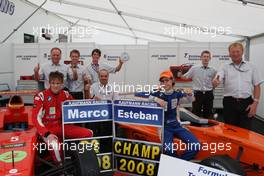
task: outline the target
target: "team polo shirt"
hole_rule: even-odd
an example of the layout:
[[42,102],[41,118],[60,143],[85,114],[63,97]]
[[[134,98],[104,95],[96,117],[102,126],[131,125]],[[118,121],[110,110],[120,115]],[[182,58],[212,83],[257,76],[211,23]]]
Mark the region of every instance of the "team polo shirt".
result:
[[160,92],[161,91],[153,93],[152,92],[151,96],[159,98],[165,101],[166,102],[165,113],[165,125],[168,124],[177,122],[175,123],[178,123],[180,125],[176,118],[177,116],[177,106],[179,105],[179,101],[182,97],[186,96],[186,94],[180,91],[174,91],[170,93]]

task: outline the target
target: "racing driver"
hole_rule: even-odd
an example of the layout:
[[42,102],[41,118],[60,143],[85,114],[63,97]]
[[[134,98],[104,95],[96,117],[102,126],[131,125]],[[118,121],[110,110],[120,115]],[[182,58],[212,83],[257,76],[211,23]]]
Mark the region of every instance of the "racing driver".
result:
[[193,102],[193,98],[191,93],[179,91],[175,91],[173,87],[175,83],[172,72],[168,70],[161,73],[159,81],[160,81],[162,88],[163,86],[163,91],[158,91],[151,94],[148,100],[154,101],[161,105],[161,107],[165,107],[164,138],[164,154],[175,157],[179,157],[176,152],[174,146],[173,139],[175,135],[179,139],[186,144],[187,147],[180,157],[181,159],[186,160],[192,160],[196,155],[200,149],[200,144],[196,137],[192,133],[182,126],[180,122],[179,112],[176,111],[181,103]]
[[[72,96],[66,91],[62,90],[64,83],[64,75],[57,71],[49,73],[49,83],[50,87],[47,89],[37,94],[34,98],[33,118],[33,122],[40,136],[42,136],[45,142],[49,147],[53,159],[57,164],[61,164],[62,160],[62,153],[61,148],[59,145],[61,141],[62,137],[62,112],[61,107],[63,102],[67,100],[73,100]],[[93,132],[88,129],[73,125],[64,125],[64,134],[65,138],[84,138],[93,136]],[[52,147],[49,146],[52,145]]]

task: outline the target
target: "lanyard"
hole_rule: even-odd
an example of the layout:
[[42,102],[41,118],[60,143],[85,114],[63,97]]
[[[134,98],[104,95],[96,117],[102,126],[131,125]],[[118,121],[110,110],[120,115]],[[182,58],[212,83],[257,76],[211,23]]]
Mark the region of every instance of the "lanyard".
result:
[[232,64],[233,66],[237,71],[242,72],[247,72],[249,70],[242,70],[241,67],[244,63],[245,65],[245,62],[242,62],[237,68],[233,62]]

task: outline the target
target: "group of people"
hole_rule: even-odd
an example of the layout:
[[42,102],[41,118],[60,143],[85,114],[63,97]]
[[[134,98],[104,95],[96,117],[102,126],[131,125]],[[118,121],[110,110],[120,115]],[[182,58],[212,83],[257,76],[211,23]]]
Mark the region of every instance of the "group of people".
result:
[[[250,128],[251,119],[255,116],[260,96],[260,85],[263,81],[260,76],[255,66],[250,63],[242,60],[244,51],[242,43],[232,43],[228,48],[230,57],[232,62],[225,65],[218,71],[209,65],[211,54],[208,50],[201,53],[201,65],[194,66],[186,73],[177,75],[184,78],[192,78],[193,82],[193,93],[187,92],[179,92],[174,89],[175,83],[174,77],[171,71],[165,71],[161,73],[159,79],[160,85],[164,88],[153,93],[149,97],[149,101],[155,101],[163,107],[165,112],[164,133],[164,145],[173,144],[174,135],[187,144],[199,145],[199,140],[189,131],[181,125],[177,112],[177,108],[184,99],[189,102],[193,102],[193,112],[200,117],[210,118],[212,114],[214,94],[214,89],[222,83],[224,87],[224,96],[223,103],[224,119],[226,123],[246,128]],[[108,81],[109,73],[113,73],[118,72],[121,68],[123,63],[120,59],[118,65],[114,67],[98,63],[102,52],[98,49],[92,50],[92,63],[85,68],[79,64],[79,60],[80,54],[78,50],[72,50],[70,54],[72,62],[68,67],[60,63],[61,55],[61,50],[58,48],[51,48],[51,63],[46,64],[41,67],[39,65],[35,67],[34,72],[36,80],[44,79],[46,89],[34,97],[34,108],[33,115],[36,126],[39,133],[44,139],[47,142],[61,137],[61,103],[66,100],[87,98],[99,100],[104,99],[118,99],[118,95],[114,93],[106,94]],[[66,137],[92,137],[92,131],[78,127],[70,126],[64,129]],[[199,150],[199,148],[187,148],[181,156],[182,159],[189,160],[193,159]],[[169,155],[176,156],[175,150],[171,149],[163,152]],[[58,161],[58,154],[54,155],[55,160]],[[62,89],[69,88],[69,93]]]
[[193,113],[200,117],[208,118],[212,118],[212,114],[214,95],[214,89],[222,83],[224,88],[223,101],[223,115],[225,123],[248,129],[252,128],[251,127],[252,118],[256,115],[258,105],[260,97],[261,88],[259,87],[264,80],[261,78],[257,69],[252,63],[243,60],[244,49],[242,44],[237,42],[230,44],[228,49],[231,62],[225,65],[217,71],[217,70],[209,65],[211,58],[211,53],[206,50],[201,53],[201,64],[194,66],[186,73],[177,75],[183,78],[192,78],[192,84],[195,100],[192,104]]
[[[109,91],[105,91],[108,87],[109,73],[113,73],[117,72],[122,68],[123,63],[120,59],[117,67],[112,67],[106,64],[98,63],[102,52],[98,49],[94,49],[92,52],[92,63],[85,68],[80,63],[80,53],[77,49],[70,52],[71,62],[68,66],[60,63],[61,57],[61,50],[58,48],[52,48],[50,53],[51,55],[51,61],[40,66],[39,63],[34,69],[34,76],[36,80],[44,80],[45,90],[38,93],[34,98],[33,121],[38,133],[43,139],[47,145],[51,148],[50,152],[56,164],[61,165],[62,163],[62,151],[60,147],[62,136],[62,103],[67,100],[80,99],[86,98],[99,100],[106,99],[118,99],[118,96]],[[88,138],[93,136],[93,131],[89,129],[74,125],[64,125],[64,138]]]
[[[264,81],[260,76],[256,67],[243,59],[243,55],[244,49],[242,44],[236,42],[229,45],[228,49],[231,62],[225,65],[221,68],[218,71],[209,65],[211,58],[211,53],[206,50],[201,52],[201,64],[191,67],[189,71],[184,74],[178,72],[178,76],[184,78],[192,78],[193,96],[192,105],[193,113],[200,117],[211,118],[212,114],[214,95],[214,89],[222,83],[224,88],[223,109],[223,114],[225,123],[249,129],[251,128],[251,123],[253,118],[256,114],[261,92],[260,86]],[[181,125],[177,112],[177,107],[180,103],[182,98],[190,96],[188,94],[176,91],[173,87],[175,83],[173,75],[170,71],[165,71],[160,74],[160,83],[166,91],[153,93],[150,97],[150,100],[155,101],[165,108],[164,137],[164,142],[165,146],[172,146],[174,135],[189,146],[195,146],[197,147],[187,148],[180,157],[186,160],[190,160],[194,158],[199,150],[199,140],[189,131],[183,127]],[[166,147],[164,153],[169,155],[178,157],[171,147]]]
[[[80,64],[80,52],[75,49],[70,52],[71,61],[69,65],[66,65],[60,62],[61,60],[61,50],[58,48],[52,48],[50,52],[51,57],[51,61],[40,66],[39,63],[34,69],[34,76],[35,80],[44,80],[44,85],[45,89],[49,89],[49,74],[52,72],[57,71],[63,74],[64,78],[64,82],[63,89],[69,91],[72,96],[76,99],[91,98],[92,94],[89,90],[94,90],[98,83],[102,82],[102,87],[104,87],[103,84],[108,84],[109,73],[114,73],[120,71],[124,62],[119,59],[119,64],[115,67],[100,62],[101,52],[99,49],[94,49],[91,54],[92,58],[92,62],[86,66],[86,67]],[[99,99],[103,97],[99,96],[98,88],[97,91],[92,93],[98,95],[93,98]],[[105,82],[105,78],[107,78],[107,82]]]

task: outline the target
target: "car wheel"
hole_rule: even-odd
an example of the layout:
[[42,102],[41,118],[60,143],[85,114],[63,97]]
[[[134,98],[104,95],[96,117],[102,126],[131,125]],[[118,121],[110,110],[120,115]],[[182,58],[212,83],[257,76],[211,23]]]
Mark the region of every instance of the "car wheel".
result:
[[86,150],[78,151],[78,150],[70,152],[71,160],[75,162],[73,164],[76,170],[76,175],[81,176],[99,176],[100,174],[100,170],[98,160],[95,152],[92,148],[92,150]]
[[245,174],[245,173],[242,167],[239,162],[226,155],[217,155],[208,158],[202,161],[201,162],[200,164],[214,168],[225,171],[232,173],[237,174],[244,176]]

